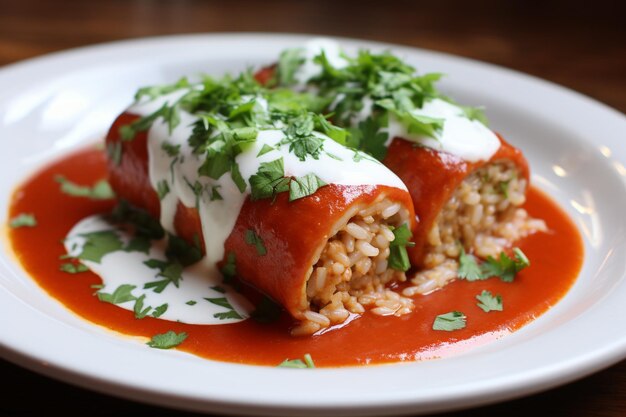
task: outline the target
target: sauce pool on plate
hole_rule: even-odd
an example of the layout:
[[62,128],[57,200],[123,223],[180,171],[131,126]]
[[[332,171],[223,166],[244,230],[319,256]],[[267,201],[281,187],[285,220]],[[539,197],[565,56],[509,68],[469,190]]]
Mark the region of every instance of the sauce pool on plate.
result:
[[[88,216],[110,212],[116,203],[113,199],[97,200],[64,194],[59,189],[58,175],[80,185],[91,185],[107,177],[106,158],[102,150],[88,148],[66,156],[38,172],[16,189],[8,217],[14,218],[23,213],[33,213],[38,226],[9,229],[10,240],[15,253],[29,275],[49,294],[69,309],[86,320],[126,335],[150,337],[170,331],[187,333],[188,338],[176,348],[209,359],[231,362],[275,366],[287,359],[301,358],[309,353],[317,366],[328,367],[410,361],[450,356],[496,339],[518,329],[538,317],[562,298],[574,282],[582,265],[583,249],[581,238],[574,224],[556,204],[536,188],[530,188],[524,207],[530,215],[545,220],[549,230],[531,235],[515,243],[528,257],[532,265],[517,274],[513,282],[504,282],[496,277],[479,281],[458,280],[431,294],[414,296],[415,311],[401,317],[378,316],[368,312],[360,316],[354,315],[340,325],[340,332],[331,327],[312,337],[293,337],[288,333],[293,320],[283,312],[276,322],[263,323],[250,319],[230,324],[212,325],[190,324],[149,317],[137,319],[134,313],[97,299],[97,288],[102,282],[99,276],[89,271],[71,274],[60,270],[66,250],[62,241],[79,221]],[[458,310],[466,316],[466,327],[455,331],[437,331],[432,328],[436,316]],[[484,291],[501,296],[504,310],[486,312],[478,306],[477,296]]]

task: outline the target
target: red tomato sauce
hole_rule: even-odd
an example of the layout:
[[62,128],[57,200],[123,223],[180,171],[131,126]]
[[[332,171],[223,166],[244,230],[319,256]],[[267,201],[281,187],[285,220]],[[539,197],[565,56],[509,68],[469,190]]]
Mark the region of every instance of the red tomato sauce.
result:
[[[530,189],[525,207],[532,216],[545,219],[550,232],[534,234],[516,243],[530,259],[532,265],[520,272],[513,283],[506,283],[496,278],[473,282],[458,280],[429,295],[414,297],[415,311],[402,317],[381,317],[368,312],[320,335],[297,338],[288,335],[292,320],[284,313],[277,322],[262,324],[250,319],[236,324],[216,325],[193,325],[150,318],[136,319],[133,312],[98,300],[92,285],[101,284],[100,277],[90,272],[69,274],[59,270],[65,250],[62,241],[73,226],[82,218],[111,210],[116,201],[98,201],[61,194],[54,176],[61,175],[78,184],[90,185],[107,176],[106,159],[102,151],[91,148],[67,156],[42,170],[24,183],[15,192],[9,213],[10,219],[21,213],[34,213],[38,226],[9,229],[13,250],[25,269],[44,290],[70,310],[89,321],[126,335],[151,337],[170,330],[188,333],[188,338],[176,348],[211,360],[275,366],[286,359],[302,358],[308,352],[318,366],[344,366],[418,360],[451,355],[488,342],[515,330],[535,319],[562,298],[574,282],[582,265],[583,247],[580,235],[574,224],[560,208],[544,194],[534,188]],[[467,316],[467,328],[450,332],[431,330],[436,315],[459,310]],[[475,297],[484,290],[503,297],[504,311],[484,313],[477,305]]]

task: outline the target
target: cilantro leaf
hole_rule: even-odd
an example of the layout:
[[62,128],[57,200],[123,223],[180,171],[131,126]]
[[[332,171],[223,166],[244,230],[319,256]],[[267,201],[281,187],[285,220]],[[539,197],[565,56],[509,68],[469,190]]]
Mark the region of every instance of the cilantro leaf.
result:
[[219,298],[203,298],[206,300],[216,305],[229,309],[229,311],[223,312],[214,313],[213,317],[218,318],[221,320],[226,319],[242,319],[243,317],[238,313],[234,309],[227,299],[224,296]]
[[407,271],[411,266],[408,256],[407,246],[415,246],[414,242],[408,241],[412,238],[412,233],[406,224],[404,224],[399,227],[393,229],[394,239],[390,244],[390,254],[388,260],[390,268],[401,271]]
[[320,152],[323,150],[323,139],[313,134],[315,127],[315,119],[311,113],[304,113],[294,117],[289,118],[287,122],[287,127],[283,130],[285,134],[285,138],[279,144],[289,144],[289,151],[294,153],[301,161],[305,161],[308,155],[315,159],[319,159]]
[[327,185],[326,183],[314,174],[310,173],[302,177],[296,177],[292,178],[289,184],[289,201],[293,201],[310,195],[316,192],[320,188]]
[[307,368],[311,369],[315,367],[313,360],[310,354],[304,354],[304,360],[298,359],[291,360],[287,359],[277,366],[278,367],[290,368],[307,369]]
[[78,259],[100,263],[103,257],[108,254],[115,251],[122,250],[123,244],[116,232],[111,230],[105,230],[81,234],[80,236],[86,239],[81,252],[77,257]]
[[448,313],[442,314],[437,316],[433,324],[432,329],[440,331],[452,331],[461,329],[466,327],[466,316],[462,313],[457,311],[453,311]]
[[232,305],[231,305],[225,297],[222,297],[218,298],[203,298],[207,301],[208,301],[213,304],[229,309],[233,309]]
[[218,190],[220,187],[218,184],[217,186],[213,186],[211,189],[211,192],[209,197],[210,199],[210,201],[223,200],[223,198],[219,192]]
[[176,262],[183,266],[189,266],[199,261],[202,257],[202,251],[199,236],[194,233],[194,241],[192,245],[186,240],[175,235],[170,234],[168,237],[168,244],[166,250],[166,256],[168,259]]
[[145,210],[139,209],[131,205],[125,200],[121,199],[111,213],[111,218],[114,222],[123,223],[129,223],[134,226],[136,235],[149,239],[161,239],[166,234],[160,224],[159,220],[154,218],[148,213]]
[[182,273],[183,267],[179,262],[164,261],[156,259],[149,259],[149,260],[142,262],[151,269],[158,269],[160,272],[154,277],[163,277],[163,280],[156,281],[145,283],[143,289],[153,289],[154,292],[161,293],[171,282],[177,287],[179,287],[179,283],[182,278]]
[[123,249],[126,252],[140,252],[148,254],[151,246],[151,240],[144,236],[138,235],[133,237]]
[[154,335],[148,343],[147,341],[147,345],[153,348],[162,349],[169,349],[177,346],[181,344],[188,337],[187,333],[183,332],[177,334],[173,331],[169,330],[167,333]]
[[157,194],[159,198],[159,200],[163,200],[166,195],[170,192],[169,184],[168,184],[167,180],[162,180],[157,183]]
[[175,157],[179,155],[180,153],[180,149],[181,145],[180,144],[174,145],[167,141],[163,141],[161,145],[161,149],[166,152],[167,155],[171,157]]
[[493,296],[491,292],[484,290],[480,294],[475,297],[480,302],[476,304],[485,312],[496,311],[503,311],[503,307],[502,298],[500,295]]
[[218,292],[225,294],[226,292],[226,290],[221,286],[215,285],[217,286],[211,286],[210,288],[215,291]]
[[64,176],[58,175],[54,179],[61,184],[61,192],[68,195],[76,197],[86,197],[95,200],[104,200],[114,198],[115,195],[109,183],[105,180],[101,180],[97,182],[92,186],[82,186],[67,180]]
[[251,229],[247,229],[244,236],[245,242],[250,245],[255,246],[258,255],[263,256],[267,254],[267,250],[261,237],[255,233],[255,231]]
[[475,120],[481,123],[486,126],[488,126],[488,120],[484,113],[484,109],[479,107],[459,106],[462,110],[464,114],[468,119],[473,121]]
[[234,310],[228,310],[230,311],[223,312],[219,312],[214,314],[213,317],[217,318],[221,320],[228,319],[242,319],[243,317],[238,313]]
[[153,100],[160,96],[168,94],[180,89],[187,88],[191,85],[186,77],[183,77],[176,82],[177,83],[158,86],[153,86],[143,87],[138,90],[135,95],[135,101],[138,102],[143,98],[146,97],[150,100]]
[[261,163],[256,174],[252,175],[249,180],[251,188],[251,198],[253,201],[266,198],[275,197],[278,193],[283,192],[288,190],[290,179],[284,177],[284,168],[282,157],[273,161]]
[[113,304],[118,304],[130,301],[136,300],[136,297],[132,295],[131,291],[137,287],[129,284],[123,284],[116,288],[113,293],[106,293],[98,292],[97,295],[99,300],[103,302],[107,302]]
[[229,252],[226,257],[226,263],[222,266],[221,271],[225,283],[231,283],[237,275],[236,262],[236,256],[234,252]]
[[146,131],[150,128],[156,119],[163,116],[167,113],[168,109],[168,103],[164,103],[163,106],[149,115],[141,117],[138,119],[127,125],[124,125],[119,128],[119,134],[123,142],[124,141],[130,141],[134,139],[137,133],[141,132]]
[[461,254],[459,258],[459,267],[458,274],[459,278],[464,279],[468,281],[474,281],[484,279],[481,269],[477,262],[476,258],[470,254],[466,254],[465,250],[461,246]]
[[168,308],[168,304],[166,303],[164,304],[163,304],[154,308],[154,310],[151,315],[156,318],[160,317],[162,315],[166,312]]
[[527,267],[530,266],[530,262],[524,253],[518,248],[513,248],[514,258],[509,257],[505,252],[500,253],[499,260],[489,256],[481,267],[482,271],[483,277],[487,278],[495,276],[499,277],[503,282],[512,282],[518,272]]
[[89,268],[85,265],[81,263],[69,262],[61,264],[60,269],[63,272],[74,274],[89,271]]
[[[388,134],[381,131],[383,124],[383,119],[380,118],[369,117],[359,123],[357,127],[351,129],[350,131],[353,137],[350,144],[351,147],[357,148],[371,155],[381,162],[385,157],[387,153],[387,148],[385,145],[388,138]],[[388,122],[384,121],[385,125]]]
[[266,144],[263,144],[262,148],[259,151],[257,155],[257,157],[259,157],[265,154],[274,150],[276,149]]
[[242,175],[240,171],[239,166],[237,163],[233,162],[231,166],[231,178],[241,193],[244,193],[247,187],[245,180]]
[[300,67],[305,61],[304,49],[300,48],[294,48],[292,49],[288,49],[282,52],[279,58],[277,69],[278,81],[281,86],[289,86],[295,83],[295,74]]
[[142,319],[146,317],[149,312],[152,308],[153,307],[147,306],[145,309],[144,306],[145,294],[142,294],[140,297],[135,299],[135,303],[133,309],[135,316],[136,319]]
[[196,305],[198,303],[194,300],[190,300],[185,303],[186,304],[190,306]]
[[22,213],[10,219],[9,225],[11,228],[30,227],[34,227],[37,225],[37,221],[34,215],[29,213]]

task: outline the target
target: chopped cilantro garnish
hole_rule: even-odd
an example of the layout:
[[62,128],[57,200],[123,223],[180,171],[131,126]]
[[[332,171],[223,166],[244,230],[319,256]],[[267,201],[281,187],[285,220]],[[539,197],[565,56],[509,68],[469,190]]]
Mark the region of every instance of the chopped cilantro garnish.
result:
[[291,85],[295,83],[295,75],[300,66],[305,62],[304,50],[301,48],[294,48],[292,49],[288,49],[282,52],[279,58],[277,69],[278,81],[280,85],[287,86]]
[[9,220],[9,225],[11,228],[30,227],[34,227],[37,225],[37,221],[34,215],[29,213],[22,213]]
[[168,125],[168,128],[170,133],[177,127],[180,122],[180,107],[177,103],[171,106],[167,103],[164,103],[159,109],[149,115],[141,117],[130,124],[121,126],[119,130],[119,134],[123,141],[130,141],[134,139],[137,133],[147,131],[158,118],[162,118]]
[[211,187],[211,192],[209,197],[210,201],[223,200],[223,198],[219,192],[218,189],[221,187],[219,185]]
[[221,271],[225,283],[231,283],[236,276],[237,272],[236,265],[236,256],[234,252],[228,252],[226,259],[226,263],[222,266]]
[[503,309],[502,297],[499,295],[493,296],[491,292],[484,290],[480,294],[475,297],[478,301],[477,306],[481,308],[484,312],[497,311],[502,311]]
[[158,220],[145,211],[132,206],[125,200],[120,200],[118,204],[114,209],[111,215],[111,219],[115,222],[122,223],[129,223],[133,225],[135,229],[136,236],[140,236],[149,239],[153,239],[157,240],[163,238],[165,233]]
[[145,318],[152,308],[152,307],[148,306],[144,308],[145,293],[144,295],[143,293],[140,297],[135,299],[135,303],[133,309],[135,316],[136,319],[141,319]]
[[143,319],[149,314],[153,317],[157,318],[164,314],[168,308],[168,304],[166,303],[159,306],[153,309],[151,306],[144,307],[145,294],[143,294],[138,298],[136,298],[133,310],[134,310],[135,318],[139,319]]
[[275,198],[278,193],[289,191],[289,201],[293,201],[305,197],[314,193],[321,187],[327,184],[314,174],[309,174],[302,177],[293,177],[295,178],[284,177],[284,171],[283,160],[282,157],[273,161],[261,163],[259,168],[256,174],[250,177],[251,193],[252,200],[257,200],[267,198]]
[[166,257],[170,260],[174,261],[184,266],[189,266],[199,261],[202,257],[202,251],[198,235],[194,234],[194,241],[192,245],[184,239],[171,234],[168,237],[168,244],[166,250]]
[[132,295],[131,291],[137,287],[129,284],[123,284],[116,288],[113,293],[106,293],[98,292],[97,295],[100,301],[114,304],[118,304],[130,301],[136,300],[136,297]]
[[167,333],[154,335],[148,343],[147,341],[147,345],[153,348],[162,349],[169,349],[177,346],[181,344],[187,337],[187,333],[183,332],[177,334],[173,331],[169,330]]
[[197,301],[193,300],[190,300],[188,301],[184,304],[188,304],[186,305],[192,306],[197,304]]
[[289,187],[289,201],[293,201],[310,195],[316,192],[320,188],[328,184],[326,183],[314,174],[310,173],[302,177],[293,177],[290,182]]
[[282,157],[273,161],[261,163],[257,173],[251,176],[249,180],[251,188],[251,199],[256,200],[275,197],[278,193],[286,191],[289,189],[289,178],[284,177],[284,169],[283,160]]
[[415,246],[414,242],[409,241],[413,234],[405,223],[399,227],[393,229],[394,239],[390,244],[390,254],[388,260],[390,268],[401,271],[407,271],[411,266],[408,256],[408,253],[406,247]]
[[476,107],[460,106],[464,114],[467,118],[471,120],[475,120],[481,123],[486,126],[488,126],[488,120],[484,113],[484,109],[480,107]]
[[230,319],[242,319],[243,317],[238,313],[234,310],[228,310],[230,311],[216,313],[212,316],[221,320]]
[[162,180],[157,183],[157,194],[160,200],[164,200],[163,199],[170,191],[169,185],[167,181],[166,180]]
[[242,319],[243,317],[238,313],[234,309],[228,300],[224,296],[219,298],[206,298],[204,299],[214,304],[228,309],[228,311],[215,313],[213,316],[221,320],[226,319]]
[[323,147],[323,140],[317,136],[313,134],[315,127],[315,120],[312,113],[305,113],[290,119],[287,126],[284,130],[286,137],[280,142],[289,144],[289,150],[295,154],[301,161],[305,161],[308,155],[315,159],[319,159],[319,155]]
[[527,267],[530,266],[530,262],[524,253],[518,248],[513,248],[514,258],[509,257],[506,253],[502,252],[498,260],[490,256],[489,256],[486,261],[482,266],[483,274],[485,278],[496,276],[505,282],[512,282],[518,272]]
[[154,308],[154,311],[150,314],[154,317],[157,318],[164,314],[167,310],[168,308],[168,304],[166,303],[164,304],[163,304]]
[[215,291],[218,292],[225,294],[226,293],[226,289],[221,286],[217,285],[215,286],[211,286],[210,288]]
[[151,246],[151,242],[149,238],[141,235],[137,235],[133,237],[123,249],[124,251],[129,252],[140,252],[148,254]]
[[463,247],[461,247],[461,254],[459,258],[459,267],[458,274],[459,278],[468,280],[469,281],[474,281],[483,279],[482,276],[482,272],[474,256],[466,253]]
[[85,238],[86,240],[82,248],[81,254],[76,255],[78,259],[100,263],[103,256],[115,251],[122,250],[123,244],[120,238],[116,232],[112,230],[105,230],[81,234],[78,236]]
[[433,324],[432,329],[442,331],[452,331],[461,329],[466,327],[466,316],[462,313],[457,311],[453,311],[448,313],[442,314],[437,316]]
[[234,308],[232,306],[225,297],[220,297],[218,298],[204,298],[205,300],[210,302],[211,303],[225,308],[232,309]]
[[164,141],[161,146],[162,150],[166,152],[168,156],[173,157],[179,156],[181,144],[174,145],[168,142],[169,141]]
[[247,229],[244,236],[245,242],[250,245],[255,246],[258,255],[263,256],[267,254],[267,250],[261,237],[257,235],[255,231],[251,229]]
[[263,144],[262,148],[260,150],[257,155],[257,157],[259,157],[265,154],[274,150],[276,149],[266,144]]
[[155,259],[149,259],[149,260],[142,262],[151,269],[157,269],[160,271],[155,278],[162,277],[163,279],[146,283],[143,288],[146,289],[153,289],[153,292],[160,293],[172,282],[177,288],[182,277],[183,266],[179,263],[175,261],[174,262]]
[[513,248],[514,258],[509,257],[505,252],[501,252],[498,259],[489,256],[486,261],[479,265],[476,259],[473,255],[467,254],[462,249],[459,261],[459,269],[458,274],[460,279],[466,279],[469,281],[483,280],[493,277],[498,277],[505,282],[512,282],[518,272],[530,265],[530,262],[524,253],[518,248]]
[[61,265],[59,269],[63,272],[74,274],[89,271],[89,268],[85,265],[81,263],[77,262],[68,262],[61,264]]
[[292,368],[305,369],[310,368],[308,369],[316,368],[313,361],[311,355],[307,353],[303,356],[304,360],[298,359],[291,360],[287,359],[276,367]]
[[135,101],[138,102],[142,100],[145,97],[152,100],[160,96],[168,94],[180,89],[187,88],[191,85],[186,77],[183,77],[173,84],[157,86],[151,86],[140,88],[135,95]]
[[352,148],[358,148],[371,155],[378,160],[383,160],[387,153],[386,140],[387,142],[388,137],[387,133],[381,132],[381,128],[387,125],[387,121],[380,118],[369,117],[359,123],[358,126],[350,129],[352,135],[349,144]]
[[109,183],[105,180],[101,180],[97,182],[92,186],[82,186],[74,183],[66,179],[65,177],[58,175],[54,179],[61,184],[61,192],[68,195],[76,197],[85,197],[96,200],[102,200],[114,198],[115,195]]

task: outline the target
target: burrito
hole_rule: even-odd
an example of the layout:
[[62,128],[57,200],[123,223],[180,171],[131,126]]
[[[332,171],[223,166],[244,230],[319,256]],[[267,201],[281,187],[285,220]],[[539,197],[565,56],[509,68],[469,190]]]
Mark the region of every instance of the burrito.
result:
[[265,91],[250,73],[236,78],[206,79],[194,84],[182,80],[173,86],[143,88],[136,96],[136,102],[117,118],[107,134],[109,181],[117,196],[157,219],[167,232],[201,248],[209,275],[216,276],[220,270],[226,278],[235,277],[276,301],[297,320],[292,335],[310,335],[370,309],[374,314],[398,316],[412,311],[414,303],[389,285],[406,280],[406,272],[411,266],[407,250],[412,244],[411,235],[417,224],[410,194],[400,178],[378,161],[366,154],[342,145],[335,140],[346,132],[329,123],[324,117],[300,106],[304,99],[287,91]]
[[350,130],[349,145],[366,152],[380,160],[402,179],[409,190],[419,222],[413,232],[415,245],[409,251],[417,271],[412,280],[413,286],[404,290],[404,294],[427,293],[439,288],[457,277],[458,260],[463,251],[484,258],[495,256],[510,248],[515,241],[537,231],[546,230],[544,221],[531,218],[523,208],[529,183],[529,166],[522,153],[489,128],[481,109],[463,106],[438,91],[435,84],[442,75],[434,73],[418,75],[412,66],[388,52],[373,53],[364,49],[353,55],[345,54],[334,41],[316,38],[302,47],[284,51],[276,63],[257,71],[257,80],[268,85],[314,93],[329,104],[325,110],[336,124]]

